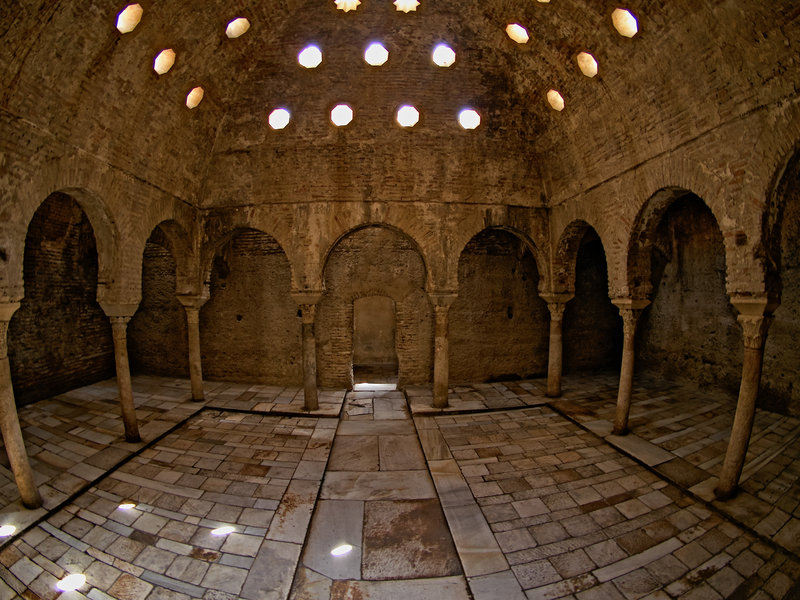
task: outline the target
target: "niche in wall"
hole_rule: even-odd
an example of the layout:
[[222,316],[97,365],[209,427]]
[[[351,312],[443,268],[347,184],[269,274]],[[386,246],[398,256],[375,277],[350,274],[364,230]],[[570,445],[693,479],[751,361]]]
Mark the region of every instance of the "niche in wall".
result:
[[355,299],[353,305],[354,322],[353,343],[353,370],[355,383],[364,382],[376,383],[397,381],[398,360],[396,349],[396,332],[395,303],[391,298],[384,296],[370,296]]

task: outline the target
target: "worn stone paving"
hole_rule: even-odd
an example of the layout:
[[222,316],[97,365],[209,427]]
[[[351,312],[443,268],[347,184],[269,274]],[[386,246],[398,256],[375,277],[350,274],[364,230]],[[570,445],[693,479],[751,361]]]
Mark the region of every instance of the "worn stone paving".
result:
[[[254,384],[220,383],[215,385],[213,390],[206,393],[206,406],[213,408],[262,412],[302,414],[307,413],[304,409],[304,393],[302,389]],[[314,416],[325,416],[334,417],[339,415],[344,400],[345,390],[319,390],[318,395],[319,408],[311,412]]]
[[[478,504],[515,578],[529,599],[562,598],[785,598],[800,577],[800,562],[742,529],[619,452],[592,433],[581,429],[546,406],[521,410],[459,416],[417,417],[418,429],[436,432],[442,437],[425,445],[438,489],[452,497],[452,506]],[[495,571],[508,588],[508,597],[526,597],[514,594],[503,563],[496,560]],[[467,484],[474,500],[460,490],[459,475]],[[438,482],[436,473],[448,474]]]
[[[292,600],[323,600],[353,598],[437,598],[441,600],[465,600],[469,598],[466,582],[410,416],[404,394],[399,391],[368,390],[348,393],[309,534],[290,596]],[[341,556],[332,556],[331,551],[346,542],[353,550]]]
[[[142,600],[204,598],[209,599],[262,598],[262,589],[280,589],[291,581],[326,464],[337,422],[331,419],[297,418],[207,411],[115,471],[68,506],[52,515],[0,552],[0,599],[29,590],[45,599],[58,597],[54,583],[68,572],[81,572],[87,576],[87,583],[69,598]],[[235,530],[227,535],[214,535],[211,530],[229,524]],[[136,503],[135,509],[123,510],[118,507],[123,500]]]
[[540,384],[534,381],[523,380],[516,382],[502,382],[467,384],[459,385],[449,389],[448,394],[448,406],[443,408],[436,408],[432,407],[433,395],[431,387],[419,386],[410,386],[405,389],[411,410],[413,415],[431,415],[504,409],[540,405],[547,401]]
[[629,426],[630,434],[622,437],[610,435],[617,395],[616,378],[612,375],[599,375],[591,377],[565,378],[564,397],[551,403],[554,407],[625,451],[651,466],[668,479],[715,505],[721,511],[794,553],[800,553],[800,419],[757,409],[739,492],[735,498],[724,502],[715,501],[713,492],[726,450],[735,410],[735,398],[722,392],[639,377],[634,388]]

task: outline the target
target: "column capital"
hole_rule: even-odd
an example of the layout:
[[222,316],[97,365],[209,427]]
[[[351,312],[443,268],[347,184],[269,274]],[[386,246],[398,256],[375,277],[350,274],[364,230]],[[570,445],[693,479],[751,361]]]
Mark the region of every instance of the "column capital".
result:
[[126,317],[130,319],[136,312],[140,303],[118,303],[100,302],[100,306],[109,318]]
[[737,319],[742,328],[743,334],[744,347],[759,350],[763,348],[770,325],[774,319],[771,315],[752,315],[738,314]]
[[435,309],[448,309],[458,296],[458,292],[453,290],[442,290],[440,291],[429,291],[428,295],[432,304]]
[[731,294],[730,299],[731,303],[738,312],[740,316],[757,316],[770,315],[779,307],[779,302],[769,298],[765,295],[753,295]]
[[553,304],[565,304],[574,298],[574,293],[570,292],[555,293],[553,292],[545,292],[543,293],[539,293],[539,295],[548,305]]
[[650,299],[644,298],[619,297],[611,299],[611,301],[619,310],[621,315],[623,310],[636,310],[640,311],[647,307],[650,303]]
[[316,305],[320,300],[325,290],[292,290],[290,294],[296,303],[302,310],[303,306]]
[[14,314],[18,310],[20,306],[20,302],[2,302],[0,305],[0,322],[9,322]]
[[206,303],[209,298],[209,294],[176,294],[176,297],[183,307],[187,309],[193,309],[198,310]]

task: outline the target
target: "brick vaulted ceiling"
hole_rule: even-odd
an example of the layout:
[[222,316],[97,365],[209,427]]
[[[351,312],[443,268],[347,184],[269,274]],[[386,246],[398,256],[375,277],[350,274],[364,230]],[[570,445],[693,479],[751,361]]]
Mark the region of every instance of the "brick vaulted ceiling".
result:
[[[24,120],[39,130],[199,207],[248,205],[254,203],[353,200],[508,203],[526,205],[557,202],[754,109],[792,94],[793,80],[784,73],[795,68],[799,6],[790,0],[632,0],[622,3],[599,0],[422,0],[417,12],[399,13],[389,0],[364,0],[355,12],[338,11],[332,0],[140,1],[145,16],[133,32],[121,35],[113,25],[125,2],[98,0],[84,2],[13,0],[0,9],[0,104],[4,120]],[[632,39],[620,36],[612,27],[611,12],[621,5],[638,16],[641,31]],[[353,124],[339,130],[331,125],[327,114],[336,102],[347,102],[356,110]],[[310,41],[321,46],[325,58],[319,68],[307,70],[297,64],[296,55]],[[454,66],[442,69],[431,63],[430,52],[437,42],[448,42],[458,54]],[[413,103],[421,112],[420,124],[408,131],[392,120],[398,105]],[[378,39],[389,49],[389,62],[372,68],[363,62],[363,48]],[[272,131],[267,125],[267,113],[278,105],[292,110],[292,123],[283,131]],[[173,48],[178,58],[170,73],[159,76],[151,69],[154,56],[164,48]],[[457,112],[467,105],[480,111],[483,121],[478,130],[464,131],[457,125]],[[590,51],[599,61],[599,75],[590,79],[579,71],[575,58],[580,51]],[[237,40],[224,36],[228,21],[246,16],[252,28]],[[504,34],[506,24],[521,23],[531,32],[528,44],[516,44]],[[192,111],[185,106],[186,93],[198,84],[206,90],[202,103]],[[551,88],[561,91],[567,107],[560,113],[549,107],[544,95]]]

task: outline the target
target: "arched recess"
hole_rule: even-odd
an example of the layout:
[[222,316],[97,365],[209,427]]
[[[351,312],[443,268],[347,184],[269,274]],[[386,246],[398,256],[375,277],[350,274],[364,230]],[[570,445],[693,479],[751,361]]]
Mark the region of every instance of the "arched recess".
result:
[[176,296],[177,283],[179,275],[179,259],[186,256],[186,237],[181,227],[173,221],[167,221],[155,227],[148,239],[142,255],[142,269],[141,300],[137,311],[128,325],[128,342],[130,363],[132,372],[177,377],[189,377],[188,357],[188,337],[185,311]]
[[433,354],[433,313],[425,290],[426,276],[425,264],[417,246],[407,235],[397,229],[381,225],[369,225],[352,230],[341,238],[328,254],[323,273],[325,289],[317,308],[316,319],[317,360],[319,384],[324,387],[350,387],[353,382],[353,362],[354,302],[361,297],[380,296],[391,298],[395,304],[395,324],[398,386],[429,383],[432,376]]
[[740,382],[742,354],[742,333],[726,291],[726,254],[721,231],[714,215],[702,199],[686,190],[660,190],[644,207],[631,243],[629,261],[631,290],[650,290],[651,304],[642,312],[637,329],[637,368],[649,371],[669,379],[682,379],[702,386],[713,385],[735,393]]
[[571,291],[575,295],[566,305],[563,323],[563,368],[565,373],[618,368],[622,350],[622,322],[618,310],[611,302],[609,295],[608,270],[604,246],[597,232],[586,221],[573,221],[563,232],[556,251],[555,291]]
[[73,197],[65,193],[57,192],[47,197],[34,214],[29,224],[24,247],[23,267],[25,294],[9,326],[9,354],[16,398],[20,404],[30,402],[114,376],[115,368],[110,322],[97,302],[98,274],[98,251],[94,228],[87,214]]
[[449,309],[449,358],[450,380],[454,382],[473,382],[521,378],[543,374],[547,371],[549,324],[549,314],[546,304],[538,295],[539,271],[529,243],[520,236],[505,229],[489,228],[475,235],[464,248],[459,261],[459,281],[458,296]]
[[208,379],[236,381],[251,381],[275,385],[302,385],[302,361],[301,329],[297,306],[291,295],[291,272],[288,258],[280,244],[269,234],[253,229],[238,229],[228,235],[228,241],[215,253],[210,273],[210,298],[201,309],[200,318],[201,344],[204,376]]
[[800,415],[800,382],[797,377],[797,370],[800,363],[800,345],[796,342],[800,336],[800,149],[793,155],[776,179],[764,218],[764,235],[768,285],[773,296],[780,299],[780,306],[775,310],[773,322],[768,333],[764,354],[764,361],[759,398],[759,406],[787,414]]

